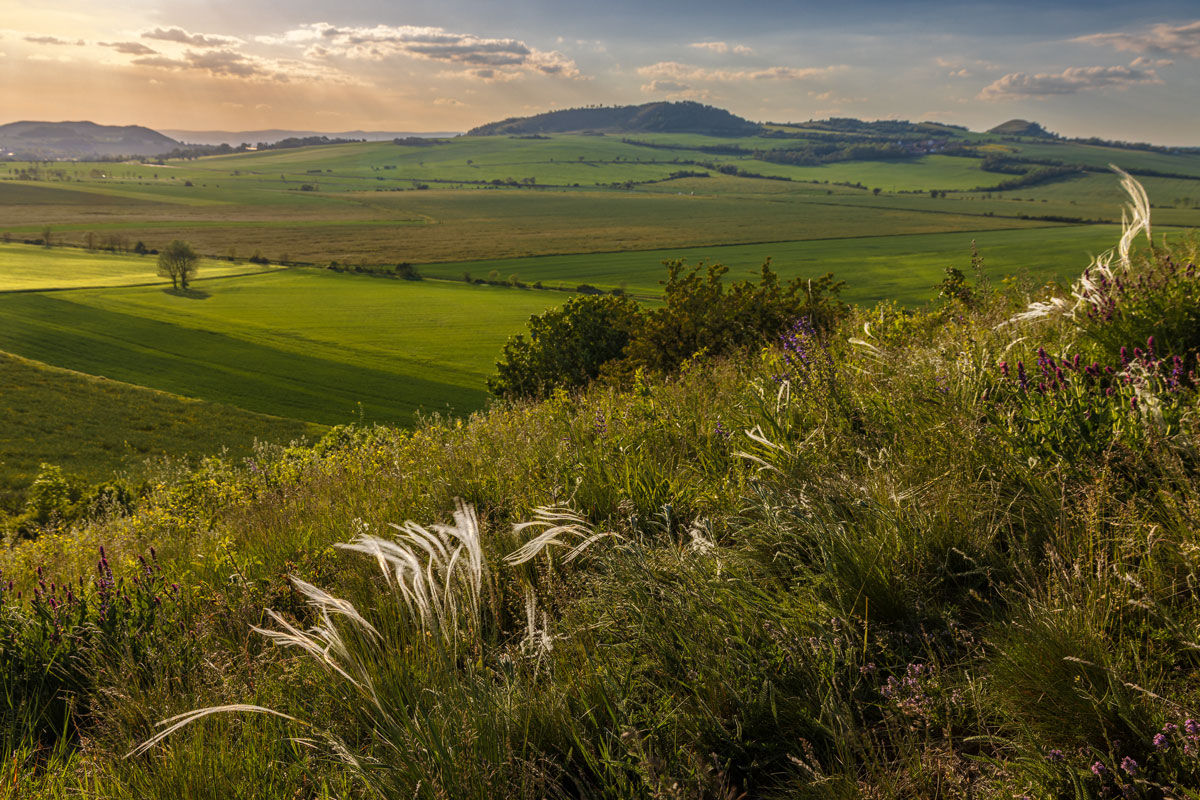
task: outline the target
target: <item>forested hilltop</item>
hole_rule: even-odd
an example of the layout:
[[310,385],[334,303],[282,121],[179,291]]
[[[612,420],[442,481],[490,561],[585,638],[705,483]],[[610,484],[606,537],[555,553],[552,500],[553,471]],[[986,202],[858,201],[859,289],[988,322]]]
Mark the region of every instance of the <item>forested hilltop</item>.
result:
[[473,136],[496,135],[519,135],[574,132],[596,132],[697,133],[730,136],[746,136],[756,134],[762,127],[725,110],[691,101],[677,102],[654,102],[636,106],[586,107],[558,110],[528,117],[510,118],[471,129],[467,134]]
[[990,274],[985,255],[949,269],[922,308],[844,306],[835,279],[781,281],[767,264],[754,279],[731,281],[720,266],[671,265],[661,303],[642,310],[617,297],[581,297],[539,316],[506,349],[492,389],[507,398],[461,421],[429,416],[409,430],[383,426],[336,427],[314,447],[258,447],[249,459],[208,458],[195,470],[164,470],[137,499],[115,489],[80,516],[51,474],[30,495],[44,517],[34,536],[0,552],[0,785],[14,797],[360,798],[1194,797],[1200,790],[1200,688],[1195,681],[1198,590],[1200,287],[1196,241],[1150,242],[1149,203],[1134,182],[1126,234],[1065,287]]

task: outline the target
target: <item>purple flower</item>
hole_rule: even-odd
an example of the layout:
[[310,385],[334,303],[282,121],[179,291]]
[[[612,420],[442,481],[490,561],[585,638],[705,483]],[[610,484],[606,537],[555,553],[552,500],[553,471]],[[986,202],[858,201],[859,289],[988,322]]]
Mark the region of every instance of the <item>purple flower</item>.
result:
[[1009,369],[1008,365],[1006,361],[1001,361],[998,366],[1002,376],[1008,379],[1009,375]]
[[1090,768],[1093,774],[1098,777],[1103,775],[1107,770],[1104,764],[1099,761],[1097,761],[1092,764]]
[[1153,743],[1156,749],[1161,751],[1169,749],[1169,741],[1166,735],[1162,733],[1158,733],[1153,738]]
[[1028,379],[1023,361],[1017,361],[1017,368],[1018,380],[1022,390],[1027,391],[1028,389]]
[[1200,734],[1200,723],[1193,719],[1187,719],[1184,723],[1184,729],[1187,734],[1192,735]]
[[1058,749],[1052,749],[1047,753],[1046,758],[1049,761],[1053,763],[1058,763],[1063,761],[1065,757],[1062,751]]
[[1130,775],[1136,774],[1139,768],[1138,764],[1132,757],[1126,756],[1122,761],[1120,765],[1121,769]]

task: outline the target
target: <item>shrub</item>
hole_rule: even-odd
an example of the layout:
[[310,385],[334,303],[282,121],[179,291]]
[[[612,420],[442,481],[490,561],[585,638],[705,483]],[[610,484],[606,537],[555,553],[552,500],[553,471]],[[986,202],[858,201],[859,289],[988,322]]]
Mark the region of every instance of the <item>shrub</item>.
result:
[[623,298],[596,296],[572,297],[564,306],[530,318],[528,325],[528,336],[519,333],[507,342],[497,363],[497,374],[488,380],[488,390],[500,397],[543,397],[557,387],[569,389],[578,388],[597,378],[604,364],[621,357],[642,314],[636,303]]

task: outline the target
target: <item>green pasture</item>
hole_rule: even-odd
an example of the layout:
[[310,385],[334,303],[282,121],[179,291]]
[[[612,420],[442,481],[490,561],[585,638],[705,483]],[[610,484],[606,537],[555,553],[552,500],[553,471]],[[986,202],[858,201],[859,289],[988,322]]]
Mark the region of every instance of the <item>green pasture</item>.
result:
[[329,425],[363,420],[409,424],[420,410],[465,412],[481,407],[485,400],[484,382],[506,338],[523,328],[528,317],[566,299],[561,293],[341,275],[317,270],[291,271],[209,281],[188,297],[148,288],[0,295],[0,349],[53,365],[264,413]]
[[1064,142],[1060,143],[1031,140],[1023,140],[1011,145],[1019,157],[1030,158],[1053,158],[1069,163],[1075,163],[1104,168],[1113,163],[1127,170],[1152,170],[1157,172],[1189,175],[1200,178],[1200,155],[1184,154],[1171,154],[1131,149],[1078,144]]
[[[170,280],[157,276],[157,257],[93,252],[71,247],[44,247],[19,244],[0,244],[0,292],[71,288],[120,286],[140,283],[169,284]],[[199,279],[228,276],[264,270],[262,266],[244,263],[234,263],[203,259],[198,268]]]
[[585,282],[601,288],[621,288],[640,295],[657,294],[665,271],[661,261],[681,258],[693,264],[719,262],[730,267],[730,278],[752,278],[767,257],[782,278],[816,277],[830,271],[847,284],[842,297],[853,302],[870,303],[889,298],[912,306],[930,300],[947,267],[958,267],[971,277],[971,241],[975,241],[990,277],[996,280],[1008,275],[1027,275],[1037,282],[1075,277],[1089,262],[1090,256],[1115,246],[1120,226],[1096,225],[850,238],[741,245],[661,249],[652,251],[486,260],[452,265],[425,265],[420,268],[427,274],[458,278],[468,271],[473,278],[487,277],[493,270],[505,279],[514,274],[524,283],[540,281],[549,286],[574,286]]
[[340,193],[312,197],[313,206],[270,205],[145,208],[139,205],[114,206],[100,218],[86,205],[26,207],[0,192],[0,209],[8,221],[6,230],[18,237],[38,236],[49,219],[56,238],[80,244],[88,232],[118,232],[157,248],[176,238],[188,240],[202,253],[224,257],[231,250],[243,258],[257,250],[272,260],[380,264],[470,261],[479,259],[839,237],[1002,228],[1043,223],[983,217],[977,205],[943,200],[936,207],[904,208],[913,199],[906,195],[889,208],[889,199],[871,197],[871,208],[847,207],[838,201],[850,190],[839,186],[821,190],[811,184],[794,184],[798,191],[766,193],[748,199],[744,192],[758,186],[793,187],[791,183],[720,178],[682,180],[675,192],[658,183],[655,191],[595,191],[528,189]]
[[0,428],[0,499],[29,485],[42,462],[51,462],[94,483],[122,472],[136,478],[145,472],[146,460],[161,456],[182,457],[226,453],[234,457],[251,454],[255,440],[285,443],[305,436],[316,437],[322,429],[306,423],[249,412],[239,408],[190,399],[138,386],[54,367],[0,352],[0,417],[6,421]]

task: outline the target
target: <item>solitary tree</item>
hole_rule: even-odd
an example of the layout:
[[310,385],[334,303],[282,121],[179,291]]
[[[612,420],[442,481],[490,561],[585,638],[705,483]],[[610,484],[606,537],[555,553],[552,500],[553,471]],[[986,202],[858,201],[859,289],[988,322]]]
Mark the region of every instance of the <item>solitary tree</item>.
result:
[[181,240],[174,240],[161,251],[158,257],[158,275],[171,278],[174,288],[187,290],[188,282],[196,273],[198,266],[199,256],[189,243]]

